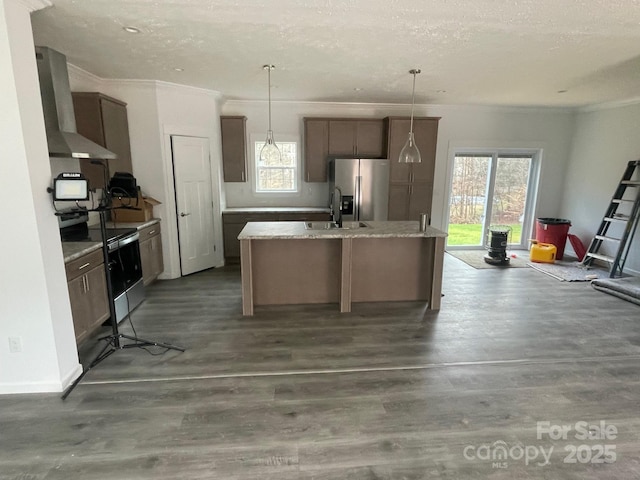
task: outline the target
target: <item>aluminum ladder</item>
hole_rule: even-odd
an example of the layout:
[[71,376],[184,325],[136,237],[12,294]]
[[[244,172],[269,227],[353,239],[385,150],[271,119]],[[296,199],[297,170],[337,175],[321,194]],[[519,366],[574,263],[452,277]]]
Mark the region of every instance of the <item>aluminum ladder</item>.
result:
[[[607,209],[595,236],[592,240],[582,262],[583,266],[591,266],[594,260],[601,260],[610,264],[610,278],[621,276],[634,235],[638,226],[640,213],[640,176],[633,177],[640,168],[640,160],[628,162],[626,169]],[[618,248],[615,257],[598,253],[604,242],[618,243]],[[619,238],[607,235],[609,228],[615,223],[624,225],[624,231]],[[636,189],[632,199],[628,194],[625,198],[628,189]],[[619,207],[623,207],[622,212],[618,212]]]

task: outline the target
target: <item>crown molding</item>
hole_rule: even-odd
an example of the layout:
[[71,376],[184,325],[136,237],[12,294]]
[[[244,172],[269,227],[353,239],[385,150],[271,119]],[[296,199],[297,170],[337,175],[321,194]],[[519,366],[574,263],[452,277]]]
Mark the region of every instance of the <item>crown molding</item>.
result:
[[27,8],[31,12],[32,12],[53,6],[53,3],[49,0],[12,0],[22,5]]
[[202,95],[212,96],[216,98],[221,99],[223,95],[219,91],[202,88],[163,81],[155,81],[158,88],[168,90],[176,90],[184,92],[186,91]]
[[[438,111],[440,110],[457,111],[482,110],[495,112],[516,113],[530,112],[545,113],[555,112],[558,113],[572,114],[576,111],[576,107],[554,106],[509,106],[493,105],[471,104],[421,104],[415,103],[415,109],[420,110]],[[272,100],[272,103],[283,106],[296,106],[321,107],[341,109],[348,108],[355,110],[362,109],[398,110],[410,108],[410,104],[388,103],[339,102],[300,101],[282,100],[284,101]],[[262,104],[267,104],[268,100],[227,99],[224,102],[224,106],[234,107],[235,106],[239,107]]]
[[630,99],[618,101],[606,102],[604,103],[585,106],[578,109],[578,112],[582,113],[586,113],[605,110],[627,107],[628,106],[634,106],[640,104],[640,97],[636,97]]
[[68,67],[69,75],[75,77],[84,78],[98,84],[121,85],[126,85],[134,87],[152,87],[161,90],[170,90],[179,91],[183,93],[188,92],[203,95],[211,96],[217,99],[222,99],[222,94],[218,91],[185,85],[162,81],[145,79],[106,79],[85,70],[68,62]]
[[72,75],[76,77],[83,77],[87,78],[92,81],[98,83],[106,81],[102,78],[75,65],[70,63],[67,63],[68,72],[70,76]]

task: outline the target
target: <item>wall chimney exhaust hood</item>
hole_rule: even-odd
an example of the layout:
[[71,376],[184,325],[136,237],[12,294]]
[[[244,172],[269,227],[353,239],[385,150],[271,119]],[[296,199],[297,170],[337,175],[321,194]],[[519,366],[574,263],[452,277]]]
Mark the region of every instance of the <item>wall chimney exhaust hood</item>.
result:
[[36,56],[40,87],[49,153],[50,157],[59,157],[85,159],[113,159],[117,158],[116,154],[89,140],[77,133],[73,102],[70,88],[66,58],[64,55],[50,48],[36,46]]

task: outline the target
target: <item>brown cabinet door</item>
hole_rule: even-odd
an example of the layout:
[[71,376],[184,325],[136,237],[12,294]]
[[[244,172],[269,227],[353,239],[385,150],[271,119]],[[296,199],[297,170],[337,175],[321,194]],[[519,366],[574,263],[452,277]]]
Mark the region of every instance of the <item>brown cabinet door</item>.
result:
[[93,333],[110,315],[104,264],[90,271],[85,274],[87,289],[86,295],[91,307],[91,314],[88,329],[89,334]]
[[305,178],[306,182],[327,182],[327,158],[329,154],[329,122],[326,120],[308,119],[304,119],[304,152]]
[[421,213],[427,213],[431,217],[432,191],[432,186],[427,184],[414,183],[410,185],[409,191],[408,214],[406,220],[419,221]]
[[352,120],[329,120],[329,155],[336,157],[340,156],[351,157],[356,155],[356,144],[357,122]]
[[391,165],[390,182],[415,182],[432,183],[434,178],[435,159],[439,118],[428,118],[422,117],[414,118],[414,136],[417,146],[420,151],[422,162],[415,164],[402,164],[397,161],[407,139],[410,128],[410,118],[393,118],[388,119],[388,156]]
[[111,176],[117,172],[125,172],[132,173],[132,167],[129,132],[126,105],[107,98],[100,98],[104,135],[104,147],[118,155],[116,159],[108,161],[109,171]]
[[[141,265],[143,276],[143,283],[145,286],[151,284],[164,270],[162,250],[162,242],[159,227],[149,230],[150,226],[148,228],[140,232],[143,239],[142,235],[146,230],[147,235],[139,245],[141,261]],[[151,237],[147,234],[151,232]]]
[[407,184],[391,184],[389,190],[388,220],[392,221],[408,220],[408,209],[410,194],[410,186]]
[[436,157],[436,150],[438,126],[438,119],[419,118],[414,120],[414,134],[416,143],[421,155],[421,163],[411,164],[412,176],[412,182],[418,182],[432,184],[434,179],[434,173]]
[[152,263],[152,271],[155,279],[164,271],[163,256],[162,243],[160,235],[155,235],[151,240],[151,246],[150,248],[151,252]]
[[411,168],[409,164],[399,163],[398,161],[400,153],[407,139],[410,128],[410,119],[398,118],[391,118],[388,123],[388,158],[390,161],[390,182],[410,182],[411,176]]
[[[73,92],[72,94],[76,121],[78,133],[113,152],[117,155],[117,159],[105,161],[111,177],[115,172],[127,172],[132,173],[132,166],[126,104],[117,100],[99,93],[81,92]],[[91,188],[103,188],[105,183],[104,179],[105,171],[103,167],[87,161],[80,161],[81,172],[88,178]]]
[[[95,93],[73,92],[72,94],[77,130],[79,134],[104,147],[105,143],[101,110],[99,94]],[[105,172],[103,167],[92,163],[88,161],[80,161],[80,170],[88,180],[91,189],[104,187],[104,180]]]
[[356,155],[364,157],[376,157],[381,158],[385,156],[384,145],[385,145],[384,124],[383,120],[361,120],[357,122],[356,145]]
[[68,282],[68,288],[76,342],[80,343],[87,337],[91,315],[91,307],[86,294],[86,275],[82,275]]
[[223,227],[224,247],[224,255],[226,259],[239,259],[240,255],[240,243],[237,238],[246,224],[241,223],[224,223]]
[[149,284],[153,281],[153,268],[152,261],[151,242],[151,238],[147,239],[139,243],[140,258],[141,262],[141,266],[143,277],[143,283],[145,286]]
[[68,288],[76,340],[78,344],[82,342],[96,330],[110,316],[105,275],[104,264],[94,268],[68,282]]
[[246,117],[242,116],[223,116],[220,118],[221,124],[222,154],[223,164],[223,176],[225,182],[247,182],[246,167]]

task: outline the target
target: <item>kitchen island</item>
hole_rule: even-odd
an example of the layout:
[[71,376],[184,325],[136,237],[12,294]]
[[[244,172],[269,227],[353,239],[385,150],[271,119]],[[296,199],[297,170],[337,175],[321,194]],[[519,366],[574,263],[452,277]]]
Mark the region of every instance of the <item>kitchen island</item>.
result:
[[417,301],[426,302],[429,309],[436,310],[440,309],[445,233],[432,227],[420,232],[418,221],[368,221],[363,223],[346,221],[342,228],[323,229],[321,224],[314,223],[312,229],[307,228],[305,222],[249,222],[240,233],[243,310],[243,315],[253,315],[255,306],[270,305],[338,303],[342,312],[351,312],[352,303],[364,302]]

